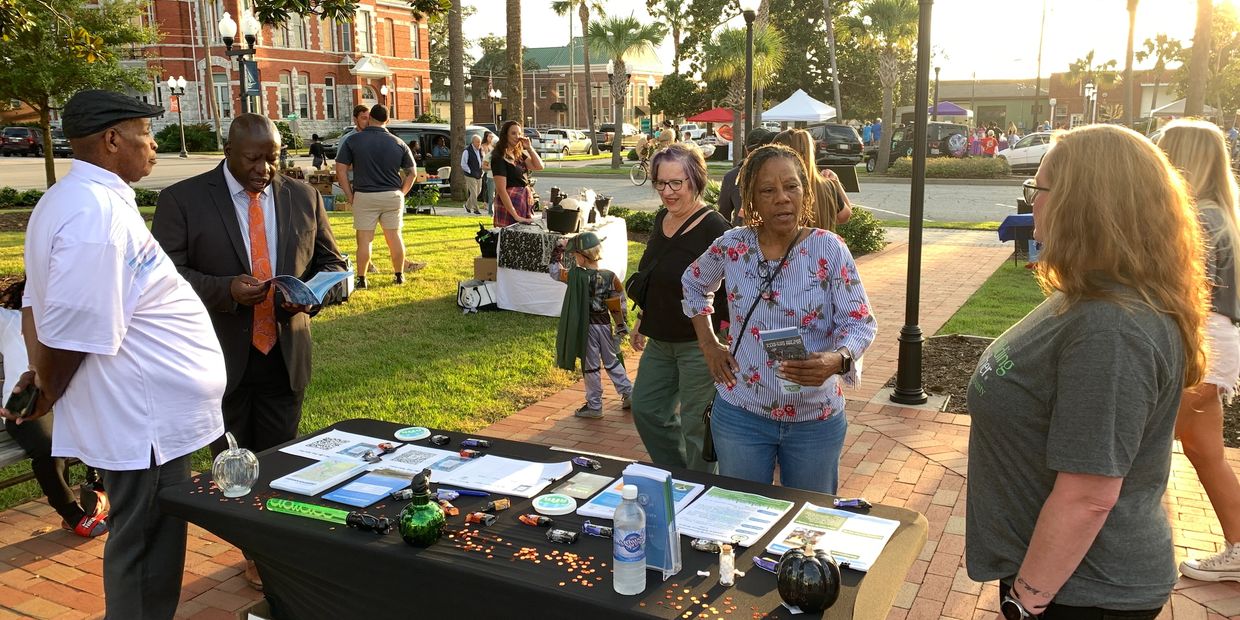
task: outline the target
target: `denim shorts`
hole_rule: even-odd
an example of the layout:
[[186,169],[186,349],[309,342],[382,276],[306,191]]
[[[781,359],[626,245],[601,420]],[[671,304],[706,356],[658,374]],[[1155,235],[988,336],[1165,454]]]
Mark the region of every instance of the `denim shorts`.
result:
[[778,421],[743,409],[726,401],[722,396],[716,396],[711,417],[712,435],[717,455],[720,474],[766,484],[773,483],[775,467],[778,463],[781,486],[832,494],[836,492],[838,484],[838,466],[847,427],[845,415],[840,413],[823,420],[792,422]]

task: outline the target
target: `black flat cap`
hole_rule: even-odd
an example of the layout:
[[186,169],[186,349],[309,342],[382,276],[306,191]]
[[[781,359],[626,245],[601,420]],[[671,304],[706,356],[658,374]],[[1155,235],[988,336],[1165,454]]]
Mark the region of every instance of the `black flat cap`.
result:
[[164,108],[147,104],[133,97],[112,91],[102,90],[83,90],[73,95],[62,110],[62,128],[66,137],[72,139],[88,136],[105,130],[121,122],[132,119],[160,116],[164,114]]

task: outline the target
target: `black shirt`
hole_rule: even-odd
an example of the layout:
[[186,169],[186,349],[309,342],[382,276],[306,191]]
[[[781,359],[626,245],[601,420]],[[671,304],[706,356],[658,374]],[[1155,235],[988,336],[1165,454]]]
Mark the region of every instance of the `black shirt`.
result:
[[721,181],[718,202],[718,209],[721,216],[726,220],[738,225],[740,224],[739,217],[741,202],[740,190],[738,186],[738,178],[740,167],[736,166],[724,174]]
[[358,133],[352,135],[340,145],[337,159],[338,163],[353,165],[353,189],[364,193],[400,190],[402,186],[400,170],[407,170],[412,173],[417,171],[409,146],[382,126],[371,126]]
[[492,153],[491,165],[492,167],[492,173],[497,177],[504,176],[507,181],[507,187],[521,187],[528,186],[527,169],[524,163],[527,156],[522,158],[518,164],[514,164],[505,159],[502,152],[497,149]]
[[[686,269],[707,250],[712,243],[732,226],[717,212],[710,210],[703,219],[674,242],[663,234],[662,224],[667,212],[661,208],[656,217],[653,230],[646,249],[639,263],[639,271],[649,270],[658,256],[658,262],[650,273],[649,289],[639,332],[650,338],[666,342],[689,342],[697,339],[690,319],[684,315],[681,302],[683,298],[681,279]],[[728,320],[728,305],[717,301],[713,318],[717,330],[721,320]]]

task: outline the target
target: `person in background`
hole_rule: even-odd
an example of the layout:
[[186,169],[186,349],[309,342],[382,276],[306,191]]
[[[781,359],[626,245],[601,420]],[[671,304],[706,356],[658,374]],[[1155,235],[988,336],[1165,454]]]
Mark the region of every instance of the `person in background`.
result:
[[76,158],[67,174],[44,194],[29,218],[25,241],[26,286],[23,297],[23,334],[33,370],[23,373],[16,388],[38,387],[29,416],[17,419],[14,411],[0,413],[19,424],[32,423],[55,408],[52,456],[76,458],[100,469],[109,494],[109,533],[103,555],[103,583],[107,618],[171,620],[178,608],[185,560],[187,523],[162,511],[159,492],[189,481],[191,455],[224,433],[221,404],[226,381],[225,362],[205,306],[146,227],[129,184],[148,176],[158,160],[149,118],[165,112],[118,91],[86,90],[74,94],[62,109],[63,129]]
[[363,131],[369,125],[369,107],[360,104],[353,107],[352,114],[354,122],[354,127],[352,132],[347,133],[340,138],[337,145],[337,155],[349,138]]
[[493,226],[503,227],[516,223],[534,223],[532,193],[528,176],[529,172],[543,170],[543,164],[539,155],[531,147],[530,139],[526,136],[520,124],[512,119],[502,124],[498,143],[492,155],[491,166],[495,178],[498,209],[494,211]]
[[[744,217],[741,207],[741,195],[737,180],[742,166],[738,164],[724,174],[720,186],[718,212],[729,223],[734,226],[743,225]],[[759,127],[752,130],[746,138],[746,154],[754,150],[771,142],[777,134],[765,128]]]
[[[415,166],[415,167],[424,166],[424,157],[420,141],[416,140],[408,143]],[[416,169],[414,173],[416,176]]]
[[1006,133],[1000,150],[1012,149],[1020,139],[1019,133],[1015,124],[1010,124]]
[[867,145],[871,145],[873,140],[873,129],[872,125],[870,121],[866,121],[862,129],[862,136],[863,144]]
[[656,151],[661,150],[673,144],[676,140],[676,132],[674,128],[673,123],[670,119],[665,119],[662,124],[662,128],[657,134],[654,147]]
[[1185,455],[1193,465],[1219,520],[1225,544],[1220,552],[1207,557],[1186,560],[1179,565],[1183,576],[1205,581],[1240,580],[1240,484],[1227,461],[1223,440],[1223,404],[1232,400],[1240,373],[1240,337],[1236,325],[1240,320],[1240,271],[1236,262],[1240,245],[1240,207],[1236,181],[1231,171],[1224,135],[1217,126],[1204,120],[1174,120],[1165,127],[1158,144],[1175,168],[1181,172],[1196,203],[1196,215],[1207,241],[1206,271],[1210,284],[1210,307],[1205,333],[1208,349],[1205,377],[1201,384],[1184,391],[1176,419],[1176,434],[1180,439]]
[[[594,232],[584,232],[571,237],[561,237],[552,252],[548,268],[551,279],[567,284],[557,334],[557,366],[571,372],[580,358],[587,402],[573,414],[577,417],[594,419],[603,418],[601,373],[605,370],[621,399],[622,408],[630,409],[632,386],[620,356],[620,343],[629,332],[626,316],[627,303],[622,282],[614,272],[599,267],[603,241]],[[571,253],[574,265],[566,269],[561,261],[565,250]]]
[[[404,285],[404,272],[416,271],[426,267],[426,262],[406,262],[402,236],[404,199],[412,187],[417,171],[410,148],[400,139],[387,130],[388,111],[383,105],[374,105],[369,112],[370,121],[366,129],[343,145],[337,159],[337,179],[354,210],[354,225],[357,241],[357,289],[365,289],[368,285],[366,274],[370,259],[375,226],[381,224],[390,254],[395,285]],[[347,179],[349,171],[355,171],[355,185]]]
[[482,139],[480,135],[474,134],[471,139],[470,144],[463,150],[459,169],[464,173],[465,187],[465,199],[464,208],[467,213],[481,214],[478,204],[478,196],[481,190],[481,183],[484,172],[483,166]]
[[1034,206],[1034,238],[1043,245],[1035,270],[1048,299],[987,347],[970,382],[967,397],[972,426],[969,440],[965,559],[969,578],[979,582],[1000,580],[1000,603],[1005,617],[1154,619],[1166,603],[1177,579],[1170,527],[1161,502],[1169,478],[1174,426],[1183,389],[1200,384],[1206,372],[1203,332],[1209,307],[1199,225],[1185,183],[1156,145],[1137,133],[1115,125],[1094,124],[1055,136],[1034,178],[1026,182],[1024,199]]
[[[740,176],[747,226],[726,231],[682,275],[683,313],[690,318],[711,376],[717,387],[711,421],[720,474],[771,485],[777,463],[782,486],[835,494],[837,489],[839,460],[847,427],[841,380],[856,386],[860,377],[859,359],[876,337],[877,326],[852,256],[841,236],[807,226],[813,215],[813,197],[808,174],[799,155],[784,145],[771,144],[748,154]],[[768,353],[755,332],[790,328],[799,336],[808,355],[801,359],[777,360]],[[720,343],[709,321],[716,292],[726,276],[730,317],[727,344]]]
[[[5,430],[31,459],[31,470],[49,504],[62,519],[62,528],[82,537],[91,538],[107,533],[108,498],[95,468],[86,466],[86,481],[82,486],[80,502],[71,489],[68,469],[64,458],[51,457],[54,414],[50,413],[38,419],[21,423],[10,419],[4,419]],[[3,356],[4,382],[0,394],[11,395],[29,364],[26,348],[21,331],[21,303],[26,279],[22,277],[7,285],[0,294],[0,352]]]
[[806,169],[813,198],[813,215],[808,225],[818,228],[834,231],[838,225],[847,222],[851,215],[851,206],[844,189],[837,175],[828,169],[820,173],[814,159],[815,143],[811,134],[803,129],[788,129],[774,136],[773,142],[787,146],[797,153]]
[[433,157],[448,157],[450,154],[450,150],[448,147],[446,138],[441,136],[436,138],[433,148],[431,153]]
[[483,136],[481,150],[483,160],[482,164],[484,172],[482,182],[483,187],[482,191],[484,200],[487,206],[489,215],[494,215],[494,208],[495,192],[494,179],[491,167],[492,154],[494,150],[496,136],[489,131],[486,131]]
[[876,120],[871,127],[871,130],[873,144],[880,144],[882,138],[883,122],[881,118]]
[[[705,161],[697,148],[681,144],[655,154],[651,169],[652,185],[662,201],[662,208],[657,212],[651,236],[639,262],[637,271],[648,275],[645,298],[637,301],[640,307],[631,337],[631,345],[641,353],[641,364],[633,387],[632,408],[633,422],[653,463],[661,466],[682,467],[713,473],[717,465],[702,459],[705,428],[702,413],[716,393],[692,324],[681,309],[681,278],[689,264],[707,249],[712,242],[731,227],[727,219],[703,203],[703,191],[709,178]],[[715,328],[727,321],[727,305],[719,302],[713,315]],[[750,136],[760,131],[770,135],[769,131],[758,127]]]
[[312,141],[309,149],[309,153],[312,158],[312,165],[317,170],[322,168],[325,162],[325,150],[320,136],[317,133],[312,135]]
[[995,129],[987,130],[985,135],[981,140],[981,149],[984,157],[992,158],[996,155],[998,143],[995,133]]

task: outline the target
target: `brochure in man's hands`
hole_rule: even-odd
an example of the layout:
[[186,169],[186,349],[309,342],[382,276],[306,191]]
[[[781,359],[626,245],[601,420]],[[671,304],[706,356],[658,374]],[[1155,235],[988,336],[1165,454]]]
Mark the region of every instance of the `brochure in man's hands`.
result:
[[304,282],[294,276],[288,275],[279,275],[268,281],[284,295],[284,301],[291,304],[312,306],[321,305],[332,287],[341,282],[345,281],[353,276],[353,271],[318,272],[311,280]]

